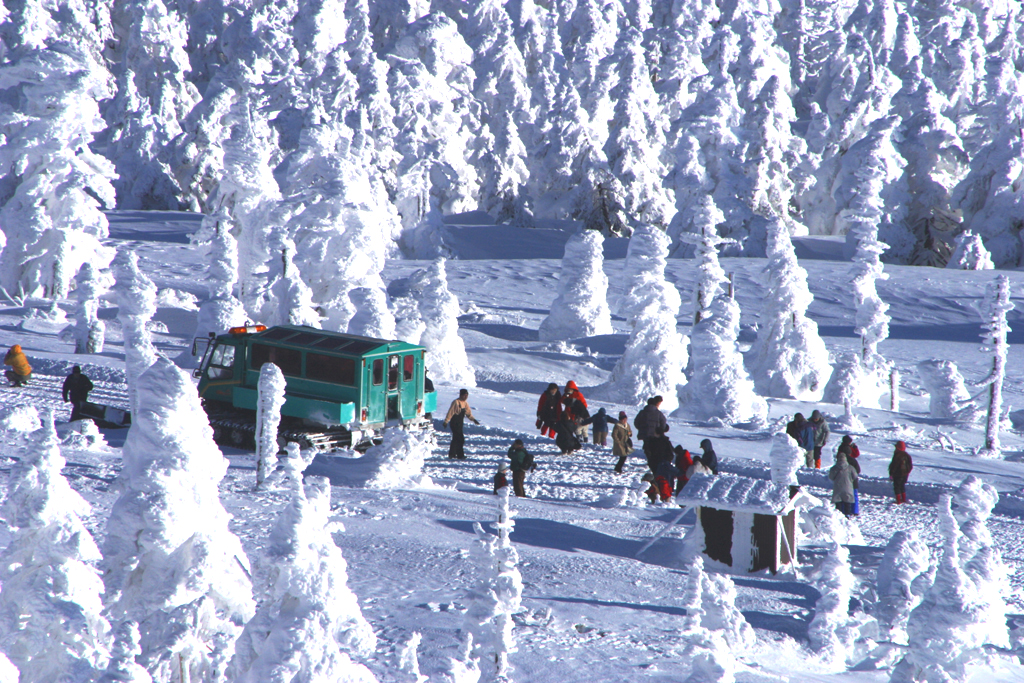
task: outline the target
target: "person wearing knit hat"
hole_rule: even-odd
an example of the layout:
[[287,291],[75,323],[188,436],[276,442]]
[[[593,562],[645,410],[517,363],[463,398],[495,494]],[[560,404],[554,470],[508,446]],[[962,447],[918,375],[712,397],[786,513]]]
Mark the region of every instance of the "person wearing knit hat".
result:
[[893,483],[895,499],[897,503],[907,503],[905,488],[909,475],[913,468],[911,456],[906,452],[906,444],[902,441],[897,441],[894,454],[889,466],[889,477]]
[[629,454],[633,451],[632,434],[632,430],[629,424],[627,413],[623,411],[619,411],[618,420],[615,424],[612,431],[613,451],[613,455],[619,458],[614,470],[617,474],[622,474],[624,465]]

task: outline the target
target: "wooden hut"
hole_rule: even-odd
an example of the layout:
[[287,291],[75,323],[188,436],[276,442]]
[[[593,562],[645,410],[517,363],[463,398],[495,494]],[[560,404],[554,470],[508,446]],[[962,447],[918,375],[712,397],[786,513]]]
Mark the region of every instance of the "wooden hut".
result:
[[753,573],[767,569],[773,574],[788,565],[794,565],[797,557],[796,539],[797,509],[803,498],[803,494],[792,494],[789,486],[776,484],[770,481],[728,474],[693,476],[675,499],[682,507],[694,507],[698,521],[686,541],[695,545],[694,550],[738,573]]

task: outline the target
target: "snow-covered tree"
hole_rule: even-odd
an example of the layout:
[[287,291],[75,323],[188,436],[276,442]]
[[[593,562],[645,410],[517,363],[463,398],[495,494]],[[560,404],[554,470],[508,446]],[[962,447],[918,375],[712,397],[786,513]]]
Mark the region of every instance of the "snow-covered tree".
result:
[[663,410],[673,411],[678,407],[678,387],[686,382],[684,372],[687,362],[686,338],[677,331],[677,318],[681,305],[681,298],[676,288],[665,279],[665,266],[669,243],[668,237],[660,230],[650,228],[638,231],[630,241],[637,241],[637,254],[647,255],[643,260],[636,258],[637,267],[643,269],[642,276],[635,276],[632,287],[634,324],[624,354],[616,364],[605,390],[609,399],[635,405],[656,394],[664,397]]
[[978,413],[978,408],[973,402],[965,384],[964,379],[954,362],[946,360],[931,359],[919,362],[916,367],[922,383],[930,396],[930,418],[953,419],[971,422]]
[[986,429],[985,445],[980,454],[989,457],[998,457],[1000,453],[999,431],[1002,419],[1002,387],[1005,376],[1008,351],[1007,336],[1010,330],[1007,321],[1007,313],[1014,308],[1011,298],[1009,278],[1001,274],[995,283],[990,284],[987,288],[985,297],[980,301],[979,310],[983,316],[984,340],[983,350],[991,350],[993,357],[993,367],[989,376],[979,384],[989,386],[989,399]]
[[[77,35],[93,26],[86,15],[84,6],[72,3],[63,17],[54,16],[59,10],[33,1],[12,14],[5,28],[8,53],[0,66],[0,83],[7,94],[0,105],[0,133],[5,141],[0,147],[0,166],[5,189],[0,195],[0,220],[5,238],[0,238],[0,286],[11,296],[67,297],[71,281],[86,261],[101,268],[109,264],[114,252],[100,243],[108,234],[107,220],[101,209],[114,207],[113,165],[89,148],[96,134],[104,128],[97,101],[109,98],[109,74],[90,51],[87,36]],[[79,29],[73,28],[78,20],[84,24]]]
[[395,318],[389,306],[386,291],[383,287],[359,287],[349,290],[349,299],[353,309],[353,313],[347,327],[347,333],[356,335],[389,340],[394,338],[396,326]]
[[604,2],[597,0],[579,0],[573,9],[562,9],[563,17],[568,16],[562,27],[566,65],[572,82],[590,119],[599,144],[604,145],[606,134],[600,134],[611,115],[611,103],[608,97],[610,62],[624,18],[624,9],[620,1]]
[[114,262],[115,290],[118,306],[118,319],[121,324],[130,409],[133,415],[138,407],[138,396],[140,389],[140,378],[157,359],[148,325],[156,310],[156,286],[139,268],[137,255],[134,251],[120,250]]
[[822,396],[823,401],[845,406],[879,408],[881,397],[889,390],[888,383],[889,376],[887,364],[874,369],[869,368],[859,353],[847,351],[837,353],[833,363],[833,370]]
[[141,652],[140,636],[137,624],[130,621],[124,621],[115,629],[109,662],[106,669],[98,679],[98,683],[153,683],[153,679],[145,669],[135,661]]
[[121,494],[113,504],[103,545],[104,575],[109,614],[115,621],[130,620],[138,623],[143,636],[141,662],[156,680],[178,683],[195,680],[225,681],[225,668],[233,653],[235,640],[254,611],[249,563],[239,540],[228,528],[229,517],[220,500],[218,486],[229,464],[215,444],[211,427],[189,375],[161,356],[139,379],[137,405],[122,453],[123,466],[116,482]]
[[687,400],[683,410],[701,420],[719,421],[730,424],[764,421],[769,410],[766,401],[755,393],[754,384],[747,372],[737,342],[739,334],[740,308],[736,300],[725,294],[719,294],[706,311],[705,317],[694,325],[691,334],[691,356],[693,371],[688,384]]
[[831,372],[827,350],[817,331],[817,324],[806,316],[806,312],[813,299],[807,284],[807,273],[798,263],[793,245],[787,229],[775,222],[768,232],[768,263],[762,274],[762,281],[766,288],[759,332],[754,348],[754,379],[761,389],[761,395],[819,401]]
[[110,276],[94,267],[92,263],[85,263],[76,277],[75,295],[78,301],[77,315],[75,329],[75,353],[84,354],[94,354],[102,352],[105,339],[105,323],[98,318],[99,298],[107,292],[112,284]]
[[365,666],[353,661],[351,655],[366,656],[376,647],[376,637],[361,611],[356,596],[348,586],[347,564],[331,533],[344,530],[339,523],[330,523],[330,485],[325,477],[309,477],[304,487],[298,487],[278,517],[261,563],[267,573],[260,607],[239,636],[226,678],[236,683],[256,683],[284,681],[344,681],[354,683],[372,683],[377,680]]
[[[690,255],[696,250],[687,234],[717,241],[714,247],[717,252],[719,227],[725,220],[725,216],[715,202],[712,192],[714,188],[712,179],[704,166],[700,144],[695,137],[686,134],[675,147],[675,166],[669,173],[666,182],[672,185],[676,200],[676,211],[666,231],[673,240],[672,254]],[[697,252],[704,254],[700,247],[696,247]]]
[[427,268],[418,271],[409,278],[409,293],[417,301],[418,317],[424,326],[417,342],[427,349],[426,366],[434,381],[465,387],[476,386],[475,374],[467,356],[464,343],[458,333],[458,318],[460,311],[457,297],[448,289],[445,259],[437,259]]
[[858,633],[851,622],[850,609],[850,600],[855,583],[855,579],[850,569],[848,549],[834,541],[817,573],[817,586],[821,594],[815,605],[813,618],[808,627],[808,636],[812,648],[820,654],[824,662],[831,667],[845,669],[846,660],[853,654],[852,649]]
[[549,314],[541,323],[538,334],[542,341],[560,341],[612,333],[610,314],[607,302],[608,279],[604,271],[603,234],[594,230],[582,230],[573,234],[566,243],[559,279],[556,298],[552,303]]
[[718,247],[728,241],[718,237],[712,226],[706,226],[699,232],[685,232],[680,235],[681,242],[693,245],[695,258],[699,261],[697,277],[693,295],[694,315],[693,319],[695,324],[705,318],[708,310],[729,280],[721,266],[718,257]]
[[956,246],[945,268],[960,270],[986,270],[995,268],[990,253],[986,248],[980,236],[968,230],[956,237]]
[[100,559],[99,550],[82,520],[91,514],[90,506],[60,473],[66,462],[61,452],[52,414],[46,416],[40,429],[34,432],[12,470],[0,515],[13,534],[0,556],[0,647],[20,670],[20,683],[42,683],[63,680],[91,680],[105,664],[108,656],[109,625],[103,615],[103,585],[94,563]]
[[269,297],[263,308],[261,317],[270,325],[303,325],[317,328],[321,328],[321,316],[314,306],[312,292],[303,280],[294,260],[295,254],[295,244],[286,234],[285,230],[280,228],[273,231],[271,237],[271,250],[275,255],[271,261],[268,273],[268,287]]
[[517,567],[519,559],[518,554],[509,537],[514,529],[513,513],[509,507],[509,486],[498,491],[497,535],[486,533],[478,522],[473,524],[477,537],[471,552],[477,568],[477,578],[471,590],[471,604],[466,614],[466,629],[470,636],[471,655],[478,659],[481,683],[504,682],[511,681],[511,667],[507,657],[516,651],[513,629],[513,615],[520,611],[523,586],[521,575]]
[[965,537],[952,513],[950,494],[942,494],[939,505],[939,526],[942,539],[942,549],[933,583],[925,593],[921,602],[910,614],[907,626],[909,647],[905,656],[894,668],[890,681],[894,683],[916,683],[928,681],[945,681],[965,683],[969,678],[968,664],[986,661],[983,647],[987,644],[1006,647],[1008,643],[1005,597],[1009,590],[1007,573],[997,551],[987,545],[964,544]]
[[218,214],[204,217],[203,228],[208,228],[213,232],[209,245],[206,282],[208,293],[206,300],[200,304],[197,316],[197,324],[194,336],[200,338],[207,338],[210,333],[217,335],[225,333],[229,328],[245,324],[247,316],[242,304],[233,292],[238,279],[238,242],[229,230],[229,217],[219,211]]
[[[686,639],[685,656],[691,667],[691,673],[685,683],[732,683],[735,679],[736,660],[726,634],[717,630],[716,626],[708,616],[706,604],[709,608],[716,598],[715,591],[720,584],[714,583],[704,570],[703,558],[698,554],[692,561],[688,570],[684,598],[686,616],[681,635]],[[735,625],[744,624],[746,628],[738,627],[740,633],[746,633],[737,644],[741,646],[749,646],[754,639],[751,627],[744,621],[732,620]],[[727,577],[713,577],[724,581],[720,582],[728,594],[732,581]],[[730,591],[735,596],[734,585]]]
[[796,474],[799,468],[804,465],[805,452],[796,442],[793,438],[784,432],[780,432],[773,436],[770,454],[771,472],[772,483],[783,485],[792,486],[799,484]]
[[0,652],[0,683],[19,683],[19,671],[13,664],[6,655]]
[[277,461],[277,454],[279,450],[278,431],[281,419],[281,409],[284,404],[286,387],[285,378],[279,367],[272,363],[265,363],[261,369],[258,383],[257,420],[255,436],[256,446],[256,488],[261,487],[270,473],[275,472]]
[[653,289],[659,287],[657,283],[663,281],[667,259],[669,242],[664,231],[652,226],[641,226],[633,232],[628,242],[626,257],[623,263],[621,276],[623,295],[618,302],[616,312],[630,324],[634,324],[638,314],[652,296],[657,296],[658,292]]
[[879,623],[882,639],[903,644],[907,643],[907,623],[910,613],[919,603],[929,580],[928,572],[930,563],[928,546],[921,540],[917,531],[912,529],[896,531],[889,540],[876,574],[876,590],[879,599],[876,616]]
[[169,166],[170,142],[182,132],[181,121],[200,99],[199,90],[187,79],[191,69],[185,48],[188,38],[184,21],[174,6],[169,7],[164,0],[133,0],[112,5],[112,20],[116,43],[113,59],[121,71],[117,78],[117,93],[106,112],[114,130],[110,150],[118,175],[115,185],[119,209],[178,209],[180,192]]

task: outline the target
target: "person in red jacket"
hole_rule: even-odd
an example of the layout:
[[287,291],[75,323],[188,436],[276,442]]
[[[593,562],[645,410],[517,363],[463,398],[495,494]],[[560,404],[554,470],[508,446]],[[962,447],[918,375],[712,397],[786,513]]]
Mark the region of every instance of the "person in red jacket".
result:
[[575,382],[570,380],[566,385],[563,393],[562,400],[565,416],[576,424],[577,434],[582,444],[588,441],[588,427],[581,422],[589,417],[588,405],[584,396],[580,391]]
[[547,388],[540,396],[537,409],[537,427],[543,435],[555,438],[556,434],[556,427],[562,416],[562,396],[556,383],[550,383]]

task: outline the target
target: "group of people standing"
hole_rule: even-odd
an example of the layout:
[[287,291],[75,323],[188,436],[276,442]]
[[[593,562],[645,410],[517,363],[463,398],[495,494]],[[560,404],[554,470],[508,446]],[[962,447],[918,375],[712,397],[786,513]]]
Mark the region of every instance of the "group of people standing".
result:
[[[669,428],[666,417],[660,409],[663,399],[660,395],[648,399],[646,406],[638,413],[634,420],[638,438],[642,443],[649,471],[644,476],[644,480],[652,483],[646,493],[654,503],[658,498],[666,502],[676,493],[682,490],[688,480],[697,473],[716,475],[718,471],[718,460],[710,439],[701,440],[702,455],[694,456],[680,445],[673,446],[668,436]],[[623,455],[616,467],[616,471],[621,472],[625,459]]]

